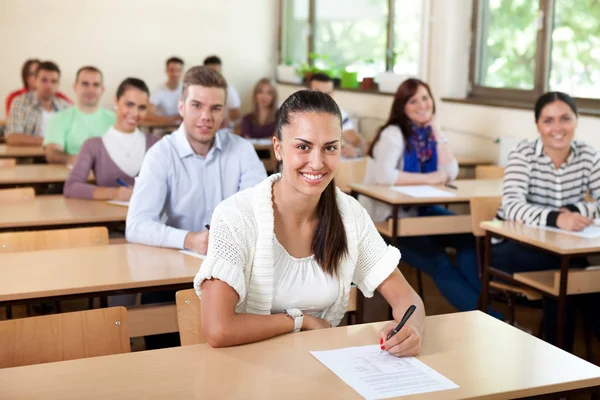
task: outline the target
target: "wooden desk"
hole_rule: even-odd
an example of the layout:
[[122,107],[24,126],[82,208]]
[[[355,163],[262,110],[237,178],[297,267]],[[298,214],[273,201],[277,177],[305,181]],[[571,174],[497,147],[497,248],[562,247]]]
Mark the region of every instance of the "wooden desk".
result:
[[[85,298],[115,294],[136,293],[158,290],[190,288],[194,278],[203,260],[183,254],[176,250],[130,244],[103,246],[0,254],[0,307],[9,305],[24,304],[46,300]],[[144,306],[130,310],[130,333],[132,337],[178,331],[175,305],[154,305],[149,307]]]
[[[562,348],[564,344],[564,330],[566,314],[566,299],[568,286],[569,266],[571,257],[582,257],[600,254],[600,238],[588,239],[557,232],[534,228],[515,221],[491,221],[481,223],[481,227],[486,230],[485,247],[484,254],[485,254],[482,280],[483,282],[481,308],[483,310],[487,309],[488,299],[488,294],[490,274],[505,280],[511,279],[503,273],[492,266],[491,243],[492,236],[512,240],[528,246],[534,247],[557,256],[561,259],[560,276],[560,281],[557,294],[552,290],[543,291],[549,296],[558,300],[557,344]],[[520,283],[538,290],[534,285],[527,284],[527,276],[525,280]]]
[[[378,333],[385,323],[374,323],[283,335],[266,341],[238,347],[215,349],[205,344],[84,359],[0,370],[0,396],[12,399],[128,399],[133,398],[156,399],[176,398],[181,399],[249,399],[313,398],[358,399],[359,395],[310,354],[310,350],[325,350],[378,343]],[[427,317],[424,344],[420,360],[457,384],[460,388],[406,397],[410,399],[432,400],[465,399],[505,399],[581,390],[591,392],[600,388],[600,368],[552,346],[507,324],[476,311]]]
[[21,228],[33,229],[40,228],[103,225],[107,223],[123,223],[126,219],[128,208],[110,205],[103,201],[86,200],[66,198],[60,195],[51,195],[49,196],[39,196],[29,201],[7,203],[0,206],[0,231]]
[[255,151],[260,152],[258,151],[265,152],[269,151],[269,158],[265,158],[261,159],[266,169],[267,173],[272,173],[276,172],[277,168],[277,161],[273,147],[273,143],[266,143],[266,140],[261,139],[257,140],[247,139],[253,144]]
[[21,158],[42,157],[45,155],[43,147],[29,146],[9,146],[5,144],[0,144],[0,158]]
[[451,189],[441,185],[435,187],[439,189],[455,193],[455,197],[427,198],[415,198],[396,191],[387,186],[356,184],[351,184],[352,196],[363,195],[390,205],[392,218],[388,221],[375,223],[380,233],[390,238],[392,245],[396,245],[398,236],[407,236],[458,233],[467,233],[472,231],[470,215],[459,215],[444,217],[397,218],[399,208],[406,206],[417,206],[441,204],[466,204],[474,197],[482,197],[501,196],[502,190],[502,180],[457,180],[452,183],[457,189]]
[[[13,168],[4,168],[0,169],[0,187],[13,187],[17,185],[29,185],[55,183],[64,183],[68,178],[70,171],[66,166],[51,164],[28,164],[26,165],[18,165]],[[90,174],[89,181],[93,181],[93,174]]]
[[346,193],[351,193],[351,184],[355,183],[359,183],[363,181],[365,175],[367,158],[363,157],[364,158],[346,159],[341,159],[338,169],[335,176],[335,184],[340,190]]
[[480,165],[493,165],[495,162],[489,159],[473,156],[462,156],[458,155],[456,156],[459,167],[474,167]]

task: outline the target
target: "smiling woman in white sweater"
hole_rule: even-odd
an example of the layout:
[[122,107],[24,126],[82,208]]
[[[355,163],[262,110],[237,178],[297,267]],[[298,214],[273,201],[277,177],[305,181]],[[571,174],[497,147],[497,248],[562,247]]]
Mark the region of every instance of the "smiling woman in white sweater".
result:
[[383,349],[397,356],[412,356],[420,351],[425,313],[423,303],[396,267],[401,257],[398,250],[385,244],[367,213],[357,201],[336,189],[333,179],[340,161],[341,115],[338,106],[327,94],[304,90],[293,94],[283,104],[277,119],[274,147],[277,159],[282,163],[282,174],[273,175],[255,187],[241,192],[222,202],[215,210],[212,218],[207,256],[194,281],[195,288],[202,301],[202,328],[208,343],[217,348],[254,342],[290,332],[325,328],[338,325],[347,306],[352,281],[369,298],[377,289],[392,307],[394,319],[399,321],[411,304],[417,305],[416,311],[398,334],[386,341],[387,334],[398,324],[392,322],[385,327],[378,338]]

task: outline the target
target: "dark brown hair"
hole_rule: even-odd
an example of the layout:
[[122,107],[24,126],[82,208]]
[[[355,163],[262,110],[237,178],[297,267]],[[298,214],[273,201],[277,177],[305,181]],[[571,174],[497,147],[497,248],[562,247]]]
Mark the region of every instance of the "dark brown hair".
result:
[[97,68],[93,66],[89,65],[88,66],[84,66],[78,69],[77,73],[76,71],[76,76],[75,83],[77,83],[80,75],[82,71],[90,72],[94,72],[99,74],[101,78],[101,81],[103,81],[103,75],[101,71]]
[[259,107],[258,102],[256,98],[259,91],[264,85],[268,85],[271,91],[272,99],[267,120],[266,119],[265,124],[275,121],[277,112],[277,105],[278,101],[277,90],[271,79],[267,78],[261,78],[255,85],[253,90],[252,103],[253,107],[251,117],[254,124],[258,125]]
[[145,93],[149,98],[150,92],[147,86],[143,80],[136,78],[129,77],[121,82],[117,89],[116,96],[117,100],[121,98],[125,93],[128,89],[133,88],[137,89]]
[[578,112],[576,103],[574,99],[566,93],[556,91],[554,92],[548,92],[539,97],[536,103],[534,108],[535,122],[537,123],[540,117],[542,111],[545,106],[552,103],[556,101],[561,101],[568,105],[569,107],[576,116],[578,116]]
[[417,92],[420,86],[423,86],[427,91],[432,100],[433,106],[433,114],[435,114],[435,101],[432,95],[429,85],[420,79],[411,78],[404,81],[398,88],[393,101],[389,117],[386,123],[379,130],[372,143],[368,153],[369,157],[373,157],[373,150],[380,137],[382,131],[386,128],[391,125],[399,126],[407,149],[410,145],[409,138],[412,132],[412,122],[405,113],[405,107],[408,102]]
[[224,89],[225,93],[225,101],[227,96],[227,83],[221,74],[206,66],[194,66],[186,72],[183,78],[182,100],[186,99],[189,86],[196,85],[209,88],[215,87]]
[[[336,199],[336,188],[333,178],[321,195],[317,208],[318,224],[311,243],[311,249],[316,260],[324,271],[333,276],[337,275],[342,257],[348,253],[347,239],[341,215],[339,211]],[[301,90],[294,93],[284,101],[279,111],[276,122],[276,133],[278,140],[282,141],[282,128],[292,123],[294,118],[303,113],[326,113],[338,118],[341,129],[342,121],[340,109],[334,100],[328,95],[317,91],[307,90]]]
[[38,59],[29,59],[27,60],[26,60],[22,67],[21,72],[21,76],[24,88],[29,89],[27,86],[27,79],[29,75],[29,70],[32,64],[40,64],[40,60]]
[[38,75],[40,71],[45,70],[43,71],[57,72],[60,77],[61,72],[57,64],[51,61],[42,61],[44,62],[40,62],[36,72],[36,76]]

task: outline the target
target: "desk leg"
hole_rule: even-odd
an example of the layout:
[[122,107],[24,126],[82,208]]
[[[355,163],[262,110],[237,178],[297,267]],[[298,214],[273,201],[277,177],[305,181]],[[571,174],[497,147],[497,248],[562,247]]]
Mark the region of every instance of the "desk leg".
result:
[[560,348],[564,348],[564,337],[565,331],[566,311],[567,290],[568,278],[568,273],[570,258],[567,254],[561,257],[561,263],[560,280],[558,304],[557,333],[557,346]]
[[482,270],[482,286],[481,293],[480,310],[486,313],[488,308],[489,298],[489,268],[491,264],[491,234],[486,231],[484,242],[484,256]]
[[392,233],[390,238],[392,246],[396,247],[398,238],[397,236],[398,226],[398,205],[393,205],[392,208]]

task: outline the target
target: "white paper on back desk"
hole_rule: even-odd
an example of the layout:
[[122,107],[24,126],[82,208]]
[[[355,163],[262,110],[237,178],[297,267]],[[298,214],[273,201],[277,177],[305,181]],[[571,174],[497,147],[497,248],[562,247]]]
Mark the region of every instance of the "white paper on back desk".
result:
[[600,227],[595,225],[587,227],[580,232],[568,231],[562,229],[550,227],[546,227],[536,226],[537,229],[547,230],[549,231],[558,232],[564,234],[590,239],[592,239],[600,237]]
[[381,350],[379,345],[368,345],[370,346],[355,347],[326,351],[312,351],[311,354],[366,399],[382,399],[458,388],[458,386],[414,357],[399,358]]
[[441,190],[431,186],[423,185],[415,185],[411,186],[395,186],[391,187],[391,189],[409,196],[417,198],[428,198],[451,197],[457,197],[454,193],[447,191]]

